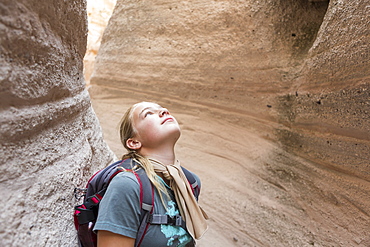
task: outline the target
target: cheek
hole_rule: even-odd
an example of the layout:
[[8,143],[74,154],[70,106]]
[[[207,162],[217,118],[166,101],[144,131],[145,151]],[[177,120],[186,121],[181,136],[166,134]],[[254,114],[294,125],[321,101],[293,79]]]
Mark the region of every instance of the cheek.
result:
[[152,139],[156,136],[158,132],[155,128],[154,124],[152,122],[148,121],[147,122],[139,124],[136,129],[137,129],[138,136],[139,136],[143,139],[148,140]]

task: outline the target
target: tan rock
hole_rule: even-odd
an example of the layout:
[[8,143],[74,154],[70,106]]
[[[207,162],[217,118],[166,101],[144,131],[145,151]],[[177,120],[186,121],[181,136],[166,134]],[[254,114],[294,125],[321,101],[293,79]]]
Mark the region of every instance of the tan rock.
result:
[[370,208],[369,162],[370,158],[369,92],[369,10],[368,1],[204,1],[128,1],[118,0],[114,13],[104,34],[91,81],[95,104],[109,137],[109,141],[119,156],[121,150],[111,127],[111,119],[106,122],[108,108],[118,120],[118,113],[135,101],[155,100],[180,113],[185,127],[183,142],[179,144],[185,162],[202,177],[204,187],[203,202],[211,217],[211,230],[198,245],[204,246],[367,246],[370,242],[368,235]]
[[108,22],[113,11],[113,9],[116,3],[116,0],[88,0],[87,3],[88,27],[87,50],[84,59],[84,74],[86,83],[89,84],[90,82],[90,78],[94,68],[94,62],[100,46],[102,36]]
[[0,246],[72,246],[77,245],[72,215],[74,206],[77,202],[73,195],[73,189],[77,186],[84,186],[87,178],[93,172],[111,162],[114,156],[103,141],[99,123],[91,106],[89,94],[85,89],[82,60],[86,50],[87,23],[85,2],[81,0],[69,1],[14,1],[4,0],[0,5],[0,49],[1,53],[0,94],[1,127],[0,132],[0,188],[2,192],[2,208],[0,216]]
[[[177,113],[184,133],[177,147],[182,161],[202,178],[203,186],[201,202],[211,217],[209,233],[199,242],[199,246],[368,246],[370,242],[368,232],[370,219],[369,150],[369,51],[369,7],[366,1],[223,1],[119,1],[102,40],[91,89],[95,109],[98,113],[109,143],[119,157],[123,151],[115,132],[116,125],[128,105],[141,100],[155,100]],[[3,207],[0,216],[0,246],[77,246],[72,217],[73,207],[76,203],[72,193],[74,187],[82,185],[93,172],[109,163],[115,157],[103,141],[98,121],[90,104],[89,94],[85,89],[82,60],[86,50],[86,7],[84,1],[4,1],[0,5],[0,59],[1,163],[0,188],[3,193]]]

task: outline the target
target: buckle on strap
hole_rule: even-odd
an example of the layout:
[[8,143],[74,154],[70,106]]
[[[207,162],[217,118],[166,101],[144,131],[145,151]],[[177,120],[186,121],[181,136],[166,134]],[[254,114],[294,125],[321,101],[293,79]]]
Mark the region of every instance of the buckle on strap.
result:
[[74,190],[74,197],[78,200],[82,199],[81,198],[86,196],[87,190],[88,189],[83,189],[75,187]]
[[175,217],[168,217],[168,220],[170,225],[181,226],[184,224],[185,224],[185,222],[180,215],[176,215]]
[[197,181],[196,180],[192,185],[191,183],[191,186],[194,190],[198,185]]
[[186,226],[185,222],[182,218],[181,215],[178,215],[171,217],[169,215],[151,214],[148,218],[148,223],[155,225],[160,225],[160,224],[177,226],[184,227]]

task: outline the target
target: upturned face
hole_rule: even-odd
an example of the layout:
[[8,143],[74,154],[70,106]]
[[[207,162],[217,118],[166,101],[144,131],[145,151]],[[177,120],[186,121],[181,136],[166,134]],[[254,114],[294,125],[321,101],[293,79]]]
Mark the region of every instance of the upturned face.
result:
[[141,147],[154,148],[163,145],[172,143],[174,145],[180,136],[181,133],[179,125],[175,118],[172,116],[168,110],[155,103],[147,102],[142,102],[137,104],[133,110],[132,116],[133,124],[136,133],[135,138],[141,143]]

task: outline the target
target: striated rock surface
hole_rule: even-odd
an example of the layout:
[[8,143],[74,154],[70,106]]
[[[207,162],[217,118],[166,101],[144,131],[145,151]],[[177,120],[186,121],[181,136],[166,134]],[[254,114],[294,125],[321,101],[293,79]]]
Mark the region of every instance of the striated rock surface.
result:
[[[93,81],[99,83],[108,80],[110,84],[115,81],[148,86],[154,89],[157,82],[179,87],[177,93],[192,86],[202,88],[229,87],[231,91],[254,92],[278,92],[287,87],[285,79],[292,66],[302,63],[302,59],[296,59],[305,54],[312,45],[327,8],[327,2],[311,3],[304,1],[269,1],[265,3],[251,1],[239,2],[219,1],[210,3],[205,1],[190,2],[186,1],[178,2],[170,1],[165,4],[158,4],[152,1],[143,1],[139,3],[135,1],[118,2],[114,14],[106,31]],[[208,98],[214,96],[211,89],[210,95],[202,96]],[[151,66],[156,63],[157,67]]]
[[202,177],[204,187],[203,202],[211,217],[211,229],[198,246],[369,246],[370,199],[366,196],[370,193],[370,136],[369,53],[370,7],[367,0],[351,1],[292,0],[288,1],[118,1],[110,22],[104,34],[91,81],[93,100],[110,143],[119,156],[122,151],[112,130],[114,120],[118,121],[122,111],[130,104],[140,100],[155,100],[180,113],[185,136],[178,149],[185,152],[182,159]]
[[0,216],[0,246],[72,246],[77,245],[72,216],[74,206],[77,202],[72,194],[75,186],[84,186],[87,176],[111,161],[114,156],[103,140],[99,123],[91,106],[89,94],[85,89],[85,83],[83,77],[83,59],[86,49],[87,22],[85,0],[65,1],[45,1],[23,0],[17,1],[3,0],[0,5],[0,59],[1,63],[0,72],[0,157],[1,161],[0,172],[0,188],[2,192],[2,208]]

